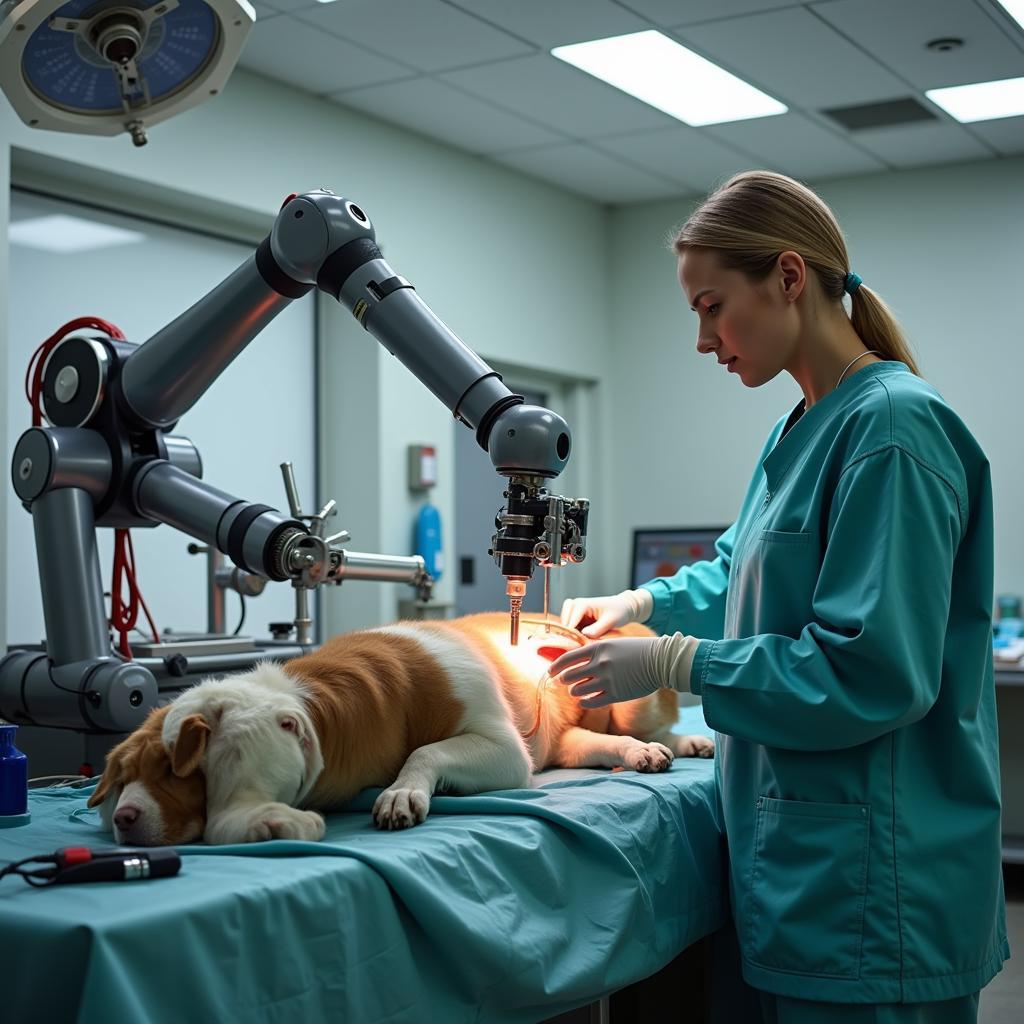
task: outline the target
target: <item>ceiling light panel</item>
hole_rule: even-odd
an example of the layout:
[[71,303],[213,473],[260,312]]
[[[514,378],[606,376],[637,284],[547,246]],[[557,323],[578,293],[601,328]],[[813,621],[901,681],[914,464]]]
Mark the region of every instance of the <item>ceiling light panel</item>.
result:
[[1024,77],[928,90],[924,94],[962,124],[1024,115]]
[[650,30],[553,48],[553,56],[580,69],[691,126],[700,126],[782,114],[788,109],[784,104],[657,31]]
[[55,214],[24,219],[8,224],[8,238],[10,243],[40,250],[65,254],[140,242],[146,238],[143,234],[69,215]]

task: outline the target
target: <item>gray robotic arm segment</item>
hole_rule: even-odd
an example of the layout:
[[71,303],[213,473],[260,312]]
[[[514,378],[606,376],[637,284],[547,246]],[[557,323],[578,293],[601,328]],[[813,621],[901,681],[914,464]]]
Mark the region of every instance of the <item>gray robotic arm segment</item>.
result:
[[[501,409],[490,431],[489,455],[498,472],[508,476],[555,476],[566,465],[571,451],[571,439],[568,426],[562,417],[542,407],[522,404]],[[548,471],[539,470],[534,467],[547,467]]]
[[294,577],[296,568],[289,564],[289,540],[306,535],[308,531],[303,524],[267,506],[246,502],[216,488],[164,460],[152,460],[138,473],[133,484],[134,502],[142,514],[171,526],[224,552],[242,569],[279,581]]
[[326,189],[320,189],[287,199],[278,214],[269,237],[270,254],[280,271],[297,281],[312,285],[317,283],[328,258],[353,260],[352,249],[345,249],[352,242],[368,244],[369,250],[380,254],[375,242],[375,232],[369,219],[360,207]]
[[[369,217],[351,201],[323,189],[288,198],[279,212],[271,232],[254,255],[211,292],[132,353],[124,363],[118,385],[122,407],[139,425],[166,430],[188,411],[252,338],[293,299],[305,294],[314,284],[337,299],[460,419],[476,431],[479,444],[489,452],[495,423],[523,400],[502,383],[499,375],[471,350],[426,305],[409,282],[395,273],[380,253]],[[564,469],[572,442],[565,421],[546,410],[535,410],[509,421],[501,434],[500,457],[491,456],[498,471],[551,479]]]
[[124,409],[134,420],[147,427],[168,429],[198,401],[214,381],[244,348],[293,298],[269,284],[261,271],[258,256],[248,259],[222,283],[139,347],[126,361],[120,376],[120,395]]
[[411,283],[394,271],[377,247],[374,228],[361,207],[325,189],[290,198],[282,207],[269,240],[275,265],[295,280],[312,282],[346,307],[366,329],[413,373],[456,417],[475,430],[479,445],[490,452],[497,471],[546,478],[557,476],[567,464],[572,438],[566,422],[548,410],[525,406],[502,426],[498,454],[490,450],[495,423],[523,401],[503,384],[499,374],[460,340],[420,297]]
[[110,657],[111,653],[94,525],[93,500],[87,492],[79,488],[65,487],[44,494],[32,503],[32,514],[42,595],[48,654],[56,666]]
[[65,488],[78,488],[86,492],[97,504],[104,498],[110,485],[112,470],[112,460],[109,447],[101,435],[91,430],[57,427],[47,429],[32,428],[23,433],[16,446],[12,461],[12,481],[15,492],[23,502],[30,503],[50,491]]
[[[493,369],[462,342],[426,304],[408,281],[397,275],[380,254],[365,243],[349,244],[347,258],[333,267],[326,263],[317,285],[335,295],[345,307],[464,423],[476,431],[478,443],[489,452],[496,469],[503,474],[520,473],[546,478],[558,476],[567,463],[571,447],[571,435],[565,420],[548,410],[524,405],[521,397],[511,392]],[[495,434],[495,424],[508,416],[503,430]]]

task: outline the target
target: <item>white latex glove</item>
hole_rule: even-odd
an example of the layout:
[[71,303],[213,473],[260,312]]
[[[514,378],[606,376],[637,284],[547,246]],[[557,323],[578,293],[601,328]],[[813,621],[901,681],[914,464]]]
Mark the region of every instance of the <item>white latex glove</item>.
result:
[[596,621],[582,629],[583,634],[594,639],[601,637],[610,630],[634,622],[642,622],[649,618],[653,611],[653,596],[645,589],[623,591],[616,595],[587,598],[565,599],[561,611],[561,623],[570,628],[576,628],[583,619],[592,618]]
[[644,638],[621,637],[598,641],[562,655],[551,664],[548,675],[556,681],[569,686],[570,695],[578,699],[581,707],[588,709],[604,707],[609,704],[644,697],[663,687],[689,693],[689,676],[698,643],[696,638],[677,633],[671,636]]

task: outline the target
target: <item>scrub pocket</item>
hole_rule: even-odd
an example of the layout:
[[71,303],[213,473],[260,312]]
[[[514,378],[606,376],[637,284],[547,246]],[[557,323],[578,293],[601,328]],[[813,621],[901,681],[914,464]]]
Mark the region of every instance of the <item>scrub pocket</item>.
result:
[[744,954],[748,962],[771,969],[855,980],[859,975],[867,876],[870,820],[870,805],[817,803],[760,797],[756,806],[756,825],[743,940]]
[[808,532],[792,532],[762,529],[745,542],[730,568],[727,601],[727,637],[752,635],[758,633],[775,633],[796,638],[814,617],[813,598],[820,571],[819,545],[816,536]]

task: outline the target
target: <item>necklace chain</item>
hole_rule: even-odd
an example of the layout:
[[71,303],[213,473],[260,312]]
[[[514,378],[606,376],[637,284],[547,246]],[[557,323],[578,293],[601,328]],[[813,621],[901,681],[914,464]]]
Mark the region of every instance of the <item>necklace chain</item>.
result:
[[871,354],[880,355],[880,353],[876,350],[868,350],[859,355],[849,362],[843,370],[838,379],[834,390],[838,388],[842,382],[848,370],[858,361],[866,356]]

